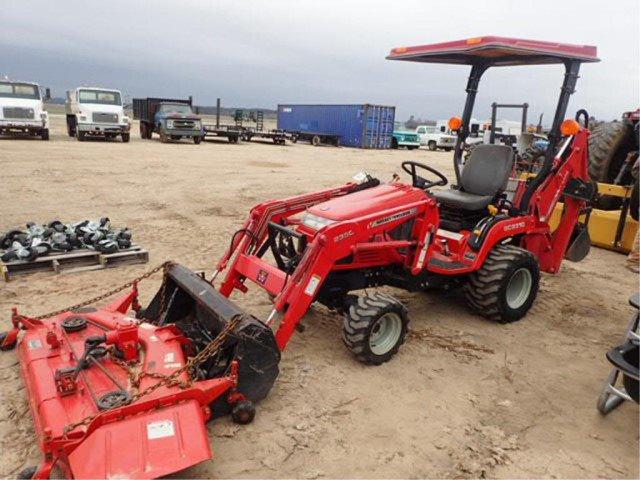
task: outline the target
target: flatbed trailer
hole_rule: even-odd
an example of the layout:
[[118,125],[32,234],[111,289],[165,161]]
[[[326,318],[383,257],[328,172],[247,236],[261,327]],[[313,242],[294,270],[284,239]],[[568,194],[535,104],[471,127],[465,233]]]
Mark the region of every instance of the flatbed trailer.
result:
[[221,138],[225,138],[231,143],[238,143],[243,135],[243,130],[232,125],[220,125],[216,126],[215,124],[203,124],[204,139],[206,140],[211,137]]
[[296,143],[298,140],[309,141],[313,146],[318,146],[322,144],[328,145],[332,145],[338,147],[340,146],[341,135],[331,134],[309,131],[288,131],[287,133],[290,135],[292,143]]
[[259,131],[255,129],[251,128],[243,128],[242,141],[250,141],[255,138],[262,139],[271,140],[274,144],[284,145],[288,137],[291,140],[291,136],[287,134],[284,130],[276,129],[271,130],[267,131]]

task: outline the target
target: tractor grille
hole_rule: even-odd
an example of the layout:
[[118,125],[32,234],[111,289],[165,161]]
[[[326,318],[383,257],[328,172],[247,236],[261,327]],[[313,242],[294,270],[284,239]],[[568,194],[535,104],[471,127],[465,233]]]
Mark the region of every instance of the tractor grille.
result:
[[118,123],[118,115],[114,113],[94,113],[92,114],[93,122],[96,123]]
[[34,110],[30,108],[12,107],[4,107],[3,112],[4,118],[9,119],[34,119]]
[[172,122],[174,123],[173,124],[175,129],[193,129],[195,128],[195,124],[194,120],[184,119],[177,119]]

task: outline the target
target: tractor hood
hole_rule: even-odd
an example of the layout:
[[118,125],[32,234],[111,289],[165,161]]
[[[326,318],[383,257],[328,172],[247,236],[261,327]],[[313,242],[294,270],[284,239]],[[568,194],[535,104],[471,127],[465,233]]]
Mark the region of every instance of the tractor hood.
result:
[[426,198],[426,193],[422,190],[408,185],[397,183],[388,183],[333,199],[310,207],[307,211],[311,215],[334,221],[341,221],[353,219],[416,202]]

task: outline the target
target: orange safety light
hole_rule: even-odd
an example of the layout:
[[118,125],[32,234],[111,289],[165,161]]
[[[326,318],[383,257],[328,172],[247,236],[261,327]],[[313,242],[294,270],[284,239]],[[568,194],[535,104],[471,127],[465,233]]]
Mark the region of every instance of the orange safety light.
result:
[[408,51],[408,48],[406,47],[398,47],[393,49],[393,52],[397,54],[404,53]]
[[449,119],[448,124],[449,128],[453,131],[459,131],[462,125],[462,120],[459,116],[454,116]]
[[560,129],[563,136],[576,135],[580,130],[580,124],[576,120],[572,119],[567,119],[562,122]]
[[473,37],[475,38],[470,38],[466,40],[466,42],[468,45],[472,45],[481,43],[482,41],[482,37]]

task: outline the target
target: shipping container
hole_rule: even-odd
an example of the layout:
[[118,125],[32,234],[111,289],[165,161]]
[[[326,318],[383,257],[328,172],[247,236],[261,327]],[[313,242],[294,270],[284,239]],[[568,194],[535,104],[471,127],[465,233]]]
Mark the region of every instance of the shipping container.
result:
[[279,104],[278,109],[277,124],[279,129],[294,133],[330,135],[340,136],[340,145],[361,148],[387,149],[391,147],[391,143],[395,116],[395,107],[368,104],[352,105],[316,105],[294,104]]

